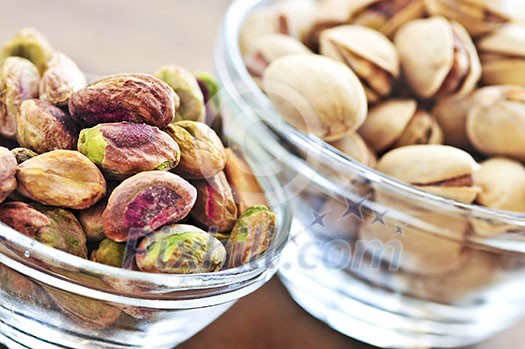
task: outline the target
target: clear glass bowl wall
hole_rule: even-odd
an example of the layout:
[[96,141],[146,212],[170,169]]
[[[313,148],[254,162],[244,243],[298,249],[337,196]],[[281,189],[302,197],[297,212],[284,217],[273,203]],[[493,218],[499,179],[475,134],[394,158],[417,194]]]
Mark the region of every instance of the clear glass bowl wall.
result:
[[[192,336],[216,319],[239,299],[260,287],[274,275],[282,250],[288,239],[291,221],[290,211],[275,176],[268,176],[260,178],[260,183],[267,192],[268,201],[277,216],[278,230],[275,241],[264,257],[244,266],[209,274],[173,275],[144,273],[111,267],[79,258],[41,244],[0,223],[0,342],[11,348],[129,348],[170,349]],[[244,149],[244,154],[256,172],[265,161],[265,153],[253,147]]]
[[286,124],[249,75],[243,64],[237,41],[241,25],[249,13],[277,2],[262,0],[236,0],[226,16],[216,51],[216,66],[223,88],[227,128],[243,138],[233,136],[242,146],[257,144],[272,156],[264,168],[267,175],[278,175],[293,206],[296,220],[293,231],[295,236],[285,251],[280,275],[294,299],[309,312],[340,332],[377,346],[410,348],[431,347],[455,347],[479,342],[508,327],[525,314],[525,216],[456,202],[419,191],[358,163],[314,136],[308,136]]

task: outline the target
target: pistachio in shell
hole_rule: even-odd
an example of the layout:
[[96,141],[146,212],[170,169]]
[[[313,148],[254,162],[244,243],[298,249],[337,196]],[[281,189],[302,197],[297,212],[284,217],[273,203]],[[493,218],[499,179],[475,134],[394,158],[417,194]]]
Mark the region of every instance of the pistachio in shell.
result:
[[282,32],[280,30],[279,21],[275,7],[267,7],[269,8],[264,8],[259,11],[254,11],[247,16],[242,25],[239,35],[239,47],[242,55],[247,54],[253,50],[254,42],[259,38],[269,34]]
[[260,185],[256,177],[247,162],[231,148],[225,148],[227,160],[224,172],[228,182],[232,190],[233,196],[238,208],[238,213],[241,214],[247,209],[252,206],[259,205],[269,205],[263,189]]
[[226,260],[226,251],[222,243],[211,235],[196,227],[190,225],[178,224],[172,224],[152,233],[144,238],[138,246],[135,259],[138,266],[143,272],[178,274],[209,273],[208,272],[220,271]]
[[81,131],[78,142],[78,150],[101,168],[109,178],[123,179],[143,171],[164,170],[170,170],[178,164],[180,159],[180,150],[178,144],[166,133],[153,126],[126,122],[100,124]]
[[519,162],[505,158],[497,157],[488,159],[480,164],[480,168],[474,172],[474,183],[482,189],[477,199],[478,203],[484,206],[497,209],[519,212],[525,212],[525,167]]
[[81,210],[92,206],[105,196],[106,190],[106,181],[97,167],[86,157],[77,151],[63,150],[54,150],[32,158],[19,165],[16,177],[18,182],[17,191],[24,196],[41,204]]
[[43,153],[59,149],[72,150],[76,150],[79,128],[72,119],[63,110],[47,101],[35,99],[24,100],[20,106],[16,121],[17,129],[16,136],[19,144],[38,153]]
[[138,123],[145,123],[162,129],[174,120],[176,110],[179,106],[179,98],[170,86],[152,75],[138,74],[116,75],[102,78],[75,92],[71,96],[69,102],[69,110],[74,120],[83,127],[92,127],[102,123],[110,123],[126,121]]
[[36,283],[27,277],[8,267],[3,264],[0,264],[0,284],[2,288],[2,295],[4,304],[9,301],[5,294],[15,298],[18,302],[22,301],[26,307],[30,307],[34,306],[44,310],[51,310],[52,306],[52,302],[42,288]]
[[76,92],[86,86],[87,82],[85,76],[76,63],[63,53],[55,52],[48,64],[48,68],[43,75],[39,87],[40,98],[54,104],[62,106],[67,104],[72,93]]
[[114,189],[109,198],[107,206],[103,214],[104,232],[109,239],[119,242],[137,239],[148,234],[169,223],[179,221],[186,217],[194,206],[197,194],[196,189],[184,179],[172,173],[161,171],[150,171],[137,174],[127,179]]
[[3,91],[0,95],[0,137],[4,137],[12,139],[16,139],[16,118],[20,104],[25,100],[38,97],[38,86],[40,77],[37,69],[34,64],[24,58],[16,57],[9,57],[3,61],[0,70],[0,91]]
[[369,113],[365,122],[359,130],[359,133],[368,144],[378,153],[382,153],[388,150],[407,145],[416,144],[440,144],[443,140],[443,135],[440,127],[432,116],[423,110],[418,109],[418,103],[414,100],[400,100],[392,99],[377,105],[370,109]]
[[233,268],[250,262],[261,256],[270,246],[276,234],[276,216],[269,208],[263,205],[257,205],[247,209],[239,218],[232,230],[226,246],[228,257],[227,267]]
[[100,243],[96,249],[91,252],[90,258],[92,261],[103,264],[120,268],[123,266],[125,258],[126,250],[126,244],[113,241],[109,239],[103,239]]
[[218,81],[211,73],[203,71],[194,73],[204,98],[205,110],[205,122],[222,138],[222,116],[220,112],[221,106],[219,91],[220,87]]
[[365,120],[367,112],[367,102],[364,89],[356,75],[346,66],[329,58],[317,55],[288,55],[277,59],[271,63],[264,73],[262,85],[265,92],[286,121],[301,130],[316,135],[327,141],[335,141],[357,130]]
[[107,200],[102,200],[94,205],[86,209],[77,212],[77,217],[86,235],[87,240],[97,242],[105,239],[102,216],[107,204]]
[[20,164],[38,155],[39,154],[30,149],[21,147],[18,147],[13,149],[12,148],[11,152],[15,157],[18,164]]
[[8,57],[12,56],[16,56],[25,58],[32,62],[38,69],[42,75],[48,67],[48,63],[52,57],[54,50],[48,40],[39,32],[32,28],[24,28],[7,42],[2,48],[0,52],[0,61],[2,61]]
[[525,87],[512,85],[504,85],[500,86],[495,86],[485,87],[478,90],[473,97],[476,101],[471,107],[468,112],[466,124],[466,129],[468,137],[475,149],[484,154],[492,156],[504,156],[514,158],[520,160],[525,160]]
[[349,66],[356,74],[362,83],[366,93],[368,102],[373,103],[384,97],[388,96],[391,92],[394,81],[399,77],[399,62],[396,50],[390,40],[380,33],[372,29],[366,27],[354,25],[345,25],[325,30],[321,33],[320,40],[320,50],[321,54],[334,59]]
[[479,166],[470,154],[460,149],[443,145],[411,145],[397,148],[386,153],[378,162],[377,170],[395,178],[413,185],[422,190],[454,200],[466,203],[471,203],[475,200],[481,189],[473,183],[472,174]]
[[254,44],[253,50],[244,57],[245,64],[248,70],[253,77],[262,77],[265,70],[271,62],[280,57],[293,54],[310,54],[312,53],[306,46],[296,39],[290,36],[282,34],[271,34],[259,38]]
[[179,145],[181,152],[180,164],[172,171],[188,179],[200,179],[212,177],[224,169],[226,158],[224,147],[220,139],[214,131],[204,123],[186,120],[173,123],[164,130],[175,140],[175,142]]
[[59,208],[47,207],[40,205],[12,201],[4,204],[0,208],[0,221],[6,224],[19,232],[40,242],[46,245],[83,258],[87,258],[86,236],[80,224],[72,212]]
[[358,133],[354,133],[346,136],[343,138],[335,142],[331,142],[330,145],[359,162],[365,165],[370,167],[374,167],[377,161],[376,155],[374,151],[364,140]]
[[190,215],[193,219],[199,225],[207,229],[211,233],[220,233],[229,232],[232,228],[237,220],[238,216],[238,212],[231,188],[223,171],[213,177],[203,180],[191,182],[197,190],[197,199]]
[[16,177],[16,173],[18,165],[15,155],[6,148],[0,146],[0,204],[16,189],[17,185]]
[[186,120],[199,121],[204,121],[205,115],[205,110],[204,97],[196,79],[190,71],[180,66],[174,65],[166,65],[157,69],[154,75],[172,88],[178,96],[180,100],[180,106],[176,112],[174,121]]
[[455,95],[460,96],[466,95],[474,89],[481,76],[481,65],[474,44],[465,29],[458,23],[449,21],[441,17],[433,17],[426,19],[419,19],[408,22],[400,28],[395,37],[395,44],[399,55],[404,77],[414,92],[420,97],[425,99]]

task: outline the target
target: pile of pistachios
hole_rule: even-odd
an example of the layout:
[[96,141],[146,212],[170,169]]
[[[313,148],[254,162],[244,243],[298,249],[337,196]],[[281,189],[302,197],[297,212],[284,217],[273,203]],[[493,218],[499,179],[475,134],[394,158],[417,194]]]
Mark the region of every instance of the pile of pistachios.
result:
[[289,0],[254,12],[246,19],[239,37],[240,49],[249,72],[288,122],[302,131],[316,135],[356,160],[425,191],[464,203],[476,203],[490,208],[525,212],[525,54],[525,3],[520,1],[458,0],[339,0],[299,1]]
[[174,64],[161,67],[152,75],[139,73],[107,76],[88,84],[85,76],[71,58],[53,48],[46,38],[33,29],[23,29],[4,45],[0,52],[0,146],[0,180],[0,221],[42,243],[80,257],[113,266],[154,273],[206,273],[239,266],[260,257],[268,248],[275,236],[276,216],[268,208],[262,189],[244,159],[232,149],[226,148],[221,140],[216,80],[208,73],[194,73]]

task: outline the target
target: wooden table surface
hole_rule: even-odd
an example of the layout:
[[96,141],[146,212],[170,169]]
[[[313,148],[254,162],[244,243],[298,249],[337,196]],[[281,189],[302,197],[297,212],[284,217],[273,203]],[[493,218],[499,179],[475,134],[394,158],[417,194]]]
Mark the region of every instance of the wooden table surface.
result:
[[[153,1],[127,0],[44,0],[2,0],[0,14],[0,42],[4,41],[24,26],[32,26],[43,32],[57,48],[74,58],[85,71],[103,74],[126,72],[150,72],[161,64],[176,63],[192,69],[212,69],[212,50],[222,16],[231,0],[157,0]],[[213,324],[179,347],[183,349],[237,349],[265,349],[269,348],[286,349],[340,349],[344,348],[361,349],[370,347],[352,340],[334,331],[310,316],[294,303],[278,279],[273,280],[253,294],[241,300]],[[502,348],[525,349],[525,334],[522,330],[525,322],[491,340],[470,349],[495,349]]]

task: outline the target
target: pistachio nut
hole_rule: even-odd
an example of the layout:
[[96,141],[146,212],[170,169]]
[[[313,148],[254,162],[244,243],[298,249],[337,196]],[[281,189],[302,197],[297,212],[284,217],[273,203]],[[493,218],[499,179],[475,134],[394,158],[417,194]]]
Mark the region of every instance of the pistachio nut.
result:
[[276,216],[269,208],[263,205],[257,205],[247,209],[239,218],[232,230],[230,236],[226,245],[226,249],[228,253],[228,258],[227,267],[232,268],[251,262],[261,256],[270,246],[274,239],[276,232]]
[[0,68],[0,91],[3,91],[0,95],[0,137],[15,139],[16,133],[16,118],[19,106],[25,100],[38,97],[39,72],[35,66],[29,61],[23,58],[17,57],[10,57],[4,60]]
[[181,224],[172,224],[152,233],[144,238],[138,246],[135,260],[141,271],[156,273],[184,274],[203,273],[219,271],[225,263],[226,257],[226,251],[221,242],[209,234],[194,226]]
[[[418,226],[406,225],[394,219],[389,219],[387,225],[377,224],[371,224],[371,218],[364,221],[359,231],[359,239],[368,252],[373,254],[374,258],[398,263],[400,269],[414,274],[432,276],[445,274],[461,268],[470,256],[470,251],[463,246],[462,241],[455,241],[446,237],[437,235],[433,231],[439,231],[443,229],[443,222],[440,217],[429,214],[421,217],[421,221],[427,226],[428,230]],[[468,227],[465,223],[460,225],[447,225],[448,230],[462,230],[458,235],[463,235]]]
[[8,57],[12,56],[16,56],[25,58],[32,62],[38,69],[42,75],[48,67],[48,63],[52,57],[54,50],[52,46],[44,36],[33,28],[24,28],[7,42],[2,48],[0,52],[0,61],[2,61]]
[[8,267],[3,264],[0,264],[0,284],[2,287],[2,295],[4,304],[10,301],[8,296],[15,298],[17,302],[23,302],[27,308],[34,306],[47,312],[52,309],[52,302],[47,296],[47,295],[39,285],[31,280],[27,277]]
[[212,74],[207,72],[196,72],[195,76],[204,98],[205,110],[206,114],[205,119],[206,124],[210,126],[221,138],[222,135],[222,117],[220,112],[221,106],[219,91],[220,87],[218,82]]
[[73,213],[61,208],[51,208],[36,204],[28,204],[14,201],[3,204],[0,208],[0,221],[6,224],[19,232],[40,242],[46,245],[83,258],[87,258],[86,237],[80,224]]
[[18,147],[13,149],[12,148],[11,152],[15,157],[18,164],[20,164],[38,155],[39,154],[29,149],[21,147]]
[[433,15],[442,15],[452,20],[457,21],[463,25],[473,37],[477,37],[495,30],[505,24],[510,22],[522,20],[525,16],[525,7],[522,2],[509,0],[496,1],[488,0],[425,0],[426,10]]
[[520,212],[525,212],[525,168],[521,163],[509,159],[496,157],[487,160],[481,163],[479,169],[475,171],[473,177],[475,185],[483,188],[476,201],[481,205],[492,208]]
[[274,60],[265,71],[263,77],[263,88],[277,109],[290,124],[305,132],[311,133],[327,141],[335,141],[355,131],[364,122],[367,112],[367,103],[364,89],[357,77],[346,65],[326,57],[315,55],[289,55]]
[[84,327],[96,329],[106,329],[112,326],[120,316],[121,310],[104,302],[78,295],[56,288],[45,285],[44,288],[57,307],[68,317]]
[[441,129],[435,120],[426,112],[419,109],[416,100],[388,100],[370,109],[369,113],[366,120],[359,130],[359,133],[368,144],[378,153],[382,153],[388,150],[407,145],[416,144],[440,144],[443,139]]
[[107,204],[107,200],[102,200],[94,205],[86,209],[82,210],[77,213],[77,218],[81,225],[86,235],[87,240],[97,242],[103,240],[105,236],[103,228],[103,223],[102,216]]
[[466,121],[469,110],[475,102],[474,98],[475,92],[470,94],[463,97],[446,97],[439,100],[435,105],[431,113],[439,125],[443,133],[444,143],[466,150],[473,148],[468,138],[466,128]]
[[351,10],[350,23],[369,27],[379,31],[388,37],[392,37],[400,26],[411,20],[424,17],[425,15],[425,8],[423,0],[357,0],[351,2],[352,6]]
[[440,97],[452,95],[464,96],[473,90],[481,76],[481,65],[474,44],[465,29],[458,23],[449,21],[441,17],[433,17],[426,19],[419,19],[411,21],[400,28],[395,37],[395,44],[399,55],[404,76],[412,89],[419,97],[425,98]]
[[16,177],[16,173],[18,165],[15,155],[6,148],[0,146],[0,203],[6,200],[7,197],[16,189],[17,185]]
[[275,7],[267,7],[257,11],[254,11],[247,16],[243,24],[239,33],[239,46],[241,54],[245,55],[252,51],[253,49],[254,42],[259,38],[269,34],[278,33],[282,32],[280,29],[279,21]]
[[279,29],[279,33],[285,34],[304,42],[310,30],[319,8],[318,4],[314,1],[310,0],[291,0],[283,2],[277,3],[275,7]]
[[205,107],[203,94],[196,79],[191,72],[181,66],[173,65],[168,65],[158,68],[154,74],[156,77],[163,81],[171,87],[179,97],[180,101],[180,106],[176,112],[174,121],[186,120],[199,121],[204,121],[205,117]]
[[24,100],[20,106],[17,114],[16,121],[17,128],[16,135],[18,142],[21,146],[31,149],[38,153],[43,153],[59,149],[72,150],[76,150],[78,138],[78,127],[74,121],[63,110],[47,101],[34,99]]
[[504,26],[480,39],[477,45],[482,64],[482,80],[485,85],[496,85],[515,84],[525,86],[525,25],[520,25],[515,24]]
[[93,205],[101,199],[106,194],[106,182],[99,170],[89,159],[77,151],[61,150],[54,150],[32,158],[19,165],[16,177],[18,182],[17,191],[25,197],[45,205],[62,207],[74,209],[84,209]]
[[101,168],[109,178],[123,179],[143,171],[164,170],[171,170],[178,164],[181,156],[178,144],[166,133],[153,126],[126,122],[101,124],[81,131],[78,142],[78,150]]
[[113,241],[109,239],[103,239],[100,243],[96,249],[92,251],[90,258],[92,261],[103,264],[120,268],[122,267],[125,259],[126,249],[126,243],[121,243]]
[[39,87],[40,98],[54,104],[62,106],[67,105],[71,94],[85,87],[87,83],[86,78],[83,73],[73,60],[64,54],[59,52],[55,52],[48,64],[48,68],[43,75]]
[[394,149],[385,154],[378,162],[377,169],[385,174],[413,185],[422,190],[447,198],[466,203],[470,203],[474,201],[481,190],[478,186],[474,185],[472,175],[479,166],[471,155],[462,150],[450,146],[438,145],[411,145]]
[[92,127],[102,123],[106,123],[126,121],[138,123],[145,123],[162,129],[172,122],[180,103],[179,98],[170,86],[154,76],[146,74],[128,74],[104,77],[73,93],[69,101],[69,110],[74,120],[84,127]]
[[226,148],[225,150],[227,159],[224,171],[228,182],[232,190],[234,199],[237,204],[239,214],[242,214],[248,208],[255,205],[268,205],[267,199],[260,185],[247,162],[231,148]]
[[109,198],[107,206],[103,214],[104,232],[109,239],[120,242],[137,239],[171,222],[180,221],[188,215],[195,203],[197,192],[195,188],[182,178],[172,173],[161,171],[142,172],[127,179],[114,189]]
[[220,139],[214,131],[204,123],[186,120],[173,123],[166,128],[165,130],[175,141],[179,146],[181,151],[180,163],[173,171],[187,179],[200,179],[212,177],[224,169],[226,158],[224,147]]
[[258,39],[254,44],[253,49],[244,57],[245,65],[252,76],[259,78],[263,76],[264,71],[272,61],[280,57],[293,54],[311,54],[311,51],[298,40],[290,36],[282,34],[270,34]]
[[320,37],[320,50],[321,54],[341,62],[347,65],[356,73],[364,87],[367,97],[368,102],[372,103],[389,95],[392,89],[392,85],[395,79],[399,78],[399,63],[397,53],[393,44],[384,36],[380,33],[372,29],[355,25],[344,25],[323,31]]
[[374,167],[377,161],[377,159],[374,151],[363,139],[358,133],[352,133],[337,141],[329,143],[331,145],[343,153],[349,156],[359,162],[365,165],[370,167]]
[[469,110],[467,117],[466,128],[468,137],[473,146],[482,153],[488,155],[496,155],[512,157],[521,160],[525,160],[525,87],[509,85],[486,87],[478,90],[474,96],[476,102]]
[[197,199],[193,208],[190,214],[194,221],[208,230],[213,235],[219,237],[223,237],[223,234],[216,233],[222,233],[229,232],[237,221],[238,216],[238,212],[231,188],[225,176],[224,172],[220,172],[213,177],[202,180],[191,182],[197,190]]

